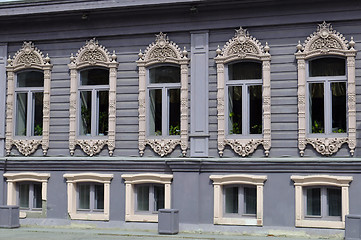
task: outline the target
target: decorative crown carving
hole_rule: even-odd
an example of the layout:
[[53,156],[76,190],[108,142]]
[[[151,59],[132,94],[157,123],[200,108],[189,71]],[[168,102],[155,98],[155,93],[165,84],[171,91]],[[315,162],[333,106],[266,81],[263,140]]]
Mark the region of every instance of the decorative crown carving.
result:
[[23,66],[27,68],[32,66],[33,65],[49,65],[50,63],[50,59],[47,54],[45,58],[43,54],[38,48],[36,48],[32,42],[24,42],[22,48],[18,50],[12,59],[11,59],[10,55],[7,61],[9,66],[17,67],[18,66]]

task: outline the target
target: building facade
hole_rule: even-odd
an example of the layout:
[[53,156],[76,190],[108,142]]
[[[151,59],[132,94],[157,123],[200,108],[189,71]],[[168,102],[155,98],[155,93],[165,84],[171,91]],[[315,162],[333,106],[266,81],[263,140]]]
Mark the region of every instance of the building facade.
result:
[[345,215],[361,213],[358,200],[361,196],[360,105],[361,88],[359,83],[361,63],[357,52],[360,47],[361,6],[351,1],[234,1],[115,1],[74,0],[70,1],[21,1],[0,4],[0,103],[1,107],[0,130],[0,171],[3,176],[0,181],[0,204],[20,205],[22,223],[45,222],[93,221],[111,226],[127,226],[157,228],[158,208],[179,208],[181,230],[197,229],[227,231],[267,231],[271,229],[324,229],[325,233],[334,233],[345,228]]

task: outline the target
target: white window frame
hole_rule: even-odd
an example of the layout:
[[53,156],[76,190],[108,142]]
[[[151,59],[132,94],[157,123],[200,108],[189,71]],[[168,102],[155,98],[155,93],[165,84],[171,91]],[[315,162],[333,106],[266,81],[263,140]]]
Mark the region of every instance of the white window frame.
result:
[[[259,226],[263,226],[263,189],[264,183],[267,179],[267,176],[263,175],[257,175],[235,174],[231,174],[229,175],[211,175],[209,178],[213,180],[214,190],[214,216],[213,220],[214,224],[225,225],[240,225]],[[251,217],[247,215],[239,215],[239,217],[230,216],[227,214],[225,214],[224,193],[223,191],[224,187],[229,185],[235,185],[242,186],[251,185],[256,186],[257,198],[257,211],[255,217]]]
[[[222,190],[223,192],[223,209],[224,217],[228,218],[235,217],[241,217],[245,218],[256,219],[256,214],[249,214],[245,213],[245,209],[244,198],[245,194],[244,193],[244,188],[249,187],[247,188],[251,188],[253,186],[251,185],[224,185]],[[232,188],[235,187],[238,189],[238,213],[226,213],[226,198],[225,189],[228,188]],[[257,189],[256,186],[255,189]]]
[[167,209],[171,208],[171,182],[174,175],[168,174],[141,173],[143,174],[124,174],[120,176],[125,180],[126,188],[126,201],[125,206],[126,210],[125,221],[146,222],[158,222],[158,213],[153,213],[138,211],[136,211],[136,191],[135,189],[137,184],[160,184],[164,185],[164,208]]
[[[312,145],[315,150],[322,155],[330,156],[338,152],[338,151],[344,143],[347,143],[351,156],[353,156],[356,145],[356,108],[355,65],[355,59],[357,51],[354,48],[355,43],[352,37],[349,43],[340,33],[333,30],[331,24],[324,22],[318,25],[317,31],[310,35],[305,41],[303,45],[299,41],[295,55],[297,60],[298,71],[298,146],[301,156],[304,156],[307,143]],[[309,104],[308,99],[309,94],[308,89],[308,83],[313,79],[322,78],[316,77],[309,77],[308,68],[308,61],[320,57],[336,57],[345,58],[346,63],[347,99],[347,111],[346,115],[347,127],[347,134],[331,134],[326,132],[323,134],[309,134],[309,117],[308,108]],[[341,80],[342,77],[327,77],[328,79]],[[327,105],[324,106],[326,111]]]
[[[64,174],[63,176],[67,181],[68,207],[68,213],[71,219],[84,220],[88,220],[109,221],[110,207],[110,183],[113,178],[113,174],[86,173],[78,173],[76,174]],[[104,184],[104,211],[90,211],[78,210],[78,202],[79,200],[77,192],[78,191],[77,184],[80,183],[97,183]]]
[[[32,42],[24,42],[23,47],[16,53],[11,60],[10,55],[7,61],[8,64],[6,68],[7,72],[7,100],[6,123],[6,141],[5,146],[7,155],[11,155],[11,148],[15,145],[18,151],[25,156],[29,156],[37,150],[39,145],[42,145],[43,156],[47,154],[49,146],[49,133],[50,111],[50,89],[52,64],[50,64],[50,59],[48,56],[44,57],[43,53],[38,49],[34,45]],[[43,101],[43,131],[42,136],[32,136],[28,134],[25,136],[15,136],[15,129],[16,109],[16,91],[20,90],[16,86],[16,79],[17,73],[30,70],[36,70],[44,72]],[[30,129],[27,128],[27,132],[30,133]],[[26,124],[30,126],[30,123]]]
[[[102,212],[105,210],[103,209],[96,209],[95,206],[96,199],[94,198],[96,197],[95,190],[95,185],[102,185],[102,184],[91,182],[80,182],[76,184],[77,190],[77,211],[80,212]],[[79,205],[80,205],[80,201],[79,186],[81,185],[89,185],[90,189],[89,190],[89,200],[90,200],[89,204],[90,208],[88,209],[81,209]],[[104,200],[104,195],[103,198]]]
[[[18,201],[17,205],[19,205],[19,208],[26,211],[34,211],[34,212],[38,211],[42,211],[42,207],[40,208],[35,208],[34,205],[34,185],[36,184],[40,184],[41,186],[41,183],[31,182],[20,182],[16,185],[17,191],[17,195],[16,199],[18,199]],[[20,205],[20,185],[27,185],[29,186],[29,190],[28,194],[29,198],[29,206],[26,208],[22,208]]]
[[[45,217],[47,208],[47,187],[48,179],[50,178],[50,174],[48,173],[25,172],[20,173],[6,173],[2,175],[6,178],[7,186],[7,205],[17,205],[19,200],[19,196],[17,187],[18,183],[26,182],[31,183],[37,182],[42,184],[42,203],[41,216]],[[20,218],[25,218],[29,215],[34,212],[40,212],[37,210],[20,210]]]
[[[296,175],[292,175],[290,179],[294,181],[295,191],[295,223],[296,227],[321,228],[330,228],[345,229],[345,217],[349,212],[349,184],[354,179],[350,176],[343,176],[321,175],[310,175],[306,176]],[[315,218],[311,219],[305,216],[305,202],[304,189],[311,186],[320,187],[337,187],[341,188],[341,199],[342,207],[341,220],[332,220],[325,218]]]
[[[156,36],[156,40],[145,50],[144,54],[140,51],[137,63],[139,70],[139,136],[138,140],[139,154],[143,156],[147,144],[153,149],[153,151],[162,156],[170,154],[174,150],[177,145],[180,145],[182,151],[182,155],[186,156],[188,145],[188,71],[189,59],[187,58],[188,52],[184,49],[182,52],[175,43],[169,40],[167,36],[161,32]],[[180,137],[176,136],[163,135],[162,137],[154,136],[148,136],[147,128],[149,121],[146,116],[150,115],[146,113],[149,111],[149,99],[147,87],[149,81],[148,77],[149,68],[153,67],[153,65],[159,66],[176,65],[180,67],[181,80],[180,87],[180,99],[181,103],[180,110]]]
[[[111,55],[106,48],[99,44],[97,40],[91,38],[79,51],[74,58],[73,53],[70,58],[70,64],[68,64],[70,71],[70,80],[71,84],[70,89],[70,106],[69,110],[70,114],[69,133],[69,149],[72,156],[75,154],[76,146],[79,145],[82,150],[89,156],[93,156],[99,153],[105,145],[108,145],[108,151],[110,156],[114,154],[115,144],[116,106],[116,88],[117,70],[118,64],[116,60],[117,58],[114,50]],[[79,136],[79,119],[80,113],[79,93],[80,71],[88,69],[86,68],[104,68],[109,69],[109,106],[108,129],[108,136],[94,136],[90,137],[84,136]]]
[[[267,43],[264,47],[261,44],[257,39],[249,35],[248,30],[240,28],[236,32],[235,36],[226,43],[222,50],[217,46],[215,61],[217,65],[217,102],[218,136],[218,151],[220,156],[223,157],[225,146],[228,145],[240,156],[245,157],[253,153],[259,145],[263,145],[265,156],[268,156],[271,146],[271,108],[270,104],[271,100],[270,85],[270,66],[271,56],[269,53],[270,48]],[[262,63],[262,95],[263,127],[262,135],[255,134],[235,135],[228,134],[228,91],[228,66],[227,64],[236,62],[239,61],[256,61]]]
[[[136,184],[134,185],[135,193],[135,212],[138,214],[157,214],[158,212],[159,211],[155,210],[154,204],[155,204],[154,192],[154,187],[162,185],[163,184],[157,184],[151,183],[153,184],[146,183],[148,184]],[[148,195],[149,203],[149,210],[147,211],[142,211],[137,209],[138,203],[137,198],[138,200],[138,187],[140,187],[141,186],[145,186],[149,187],[149,197]],[[164,185],[163,186],[164,188]]]

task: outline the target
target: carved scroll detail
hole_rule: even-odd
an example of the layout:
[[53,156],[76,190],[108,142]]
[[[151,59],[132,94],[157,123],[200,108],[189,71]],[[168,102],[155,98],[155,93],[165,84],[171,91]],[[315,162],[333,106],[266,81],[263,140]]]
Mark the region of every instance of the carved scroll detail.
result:
[[76,143],[81,147],[84,152],[90,156],[93,156],[99,153],[107,143],[107,140],[77,140]]
[[312,145],[315,149],[315,150],[321,154],[326,156],[330,156],[337,152],[341,147],[343,144],[348,142],[348,138],[307,138],[306,141],[306,143],[308,143]]
[[23,139],[21,140],[14,140],[12,141],[13,143],[17,148],[19,152],[26,156],[28,156],[35,152],[38,147],[41,143],[42,141],[41,139],[37,140],[32,139],[28,140]]
[[247,139],[243,140],[239,139],[225,139],[225,144],[229,145],[236,153],[243,157],[245,157],[254,152],[260,144],[263,144],[263,139],[253,139],[249,140]]
[[177,145],[181,144],[181,140],[179,139],[147,139],[146,142],[146,144],[150,145],[154,151],[162,157],[167,155],[171,153]]

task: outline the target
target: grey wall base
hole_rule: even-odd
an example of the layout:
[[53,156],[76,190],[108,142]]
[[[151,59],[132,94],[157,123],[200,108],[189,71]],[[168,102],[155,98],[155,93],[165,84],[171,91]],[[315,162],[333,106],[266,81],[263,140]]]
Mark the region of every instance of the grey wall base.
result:
[[361,215],[347,215],[345,221],[345,240],[361,240]]
[[15,228],[20,227],[19,220],[19,207],[17,206],[13,206],[4,205],[0,206],[0,227],[3,228]]

